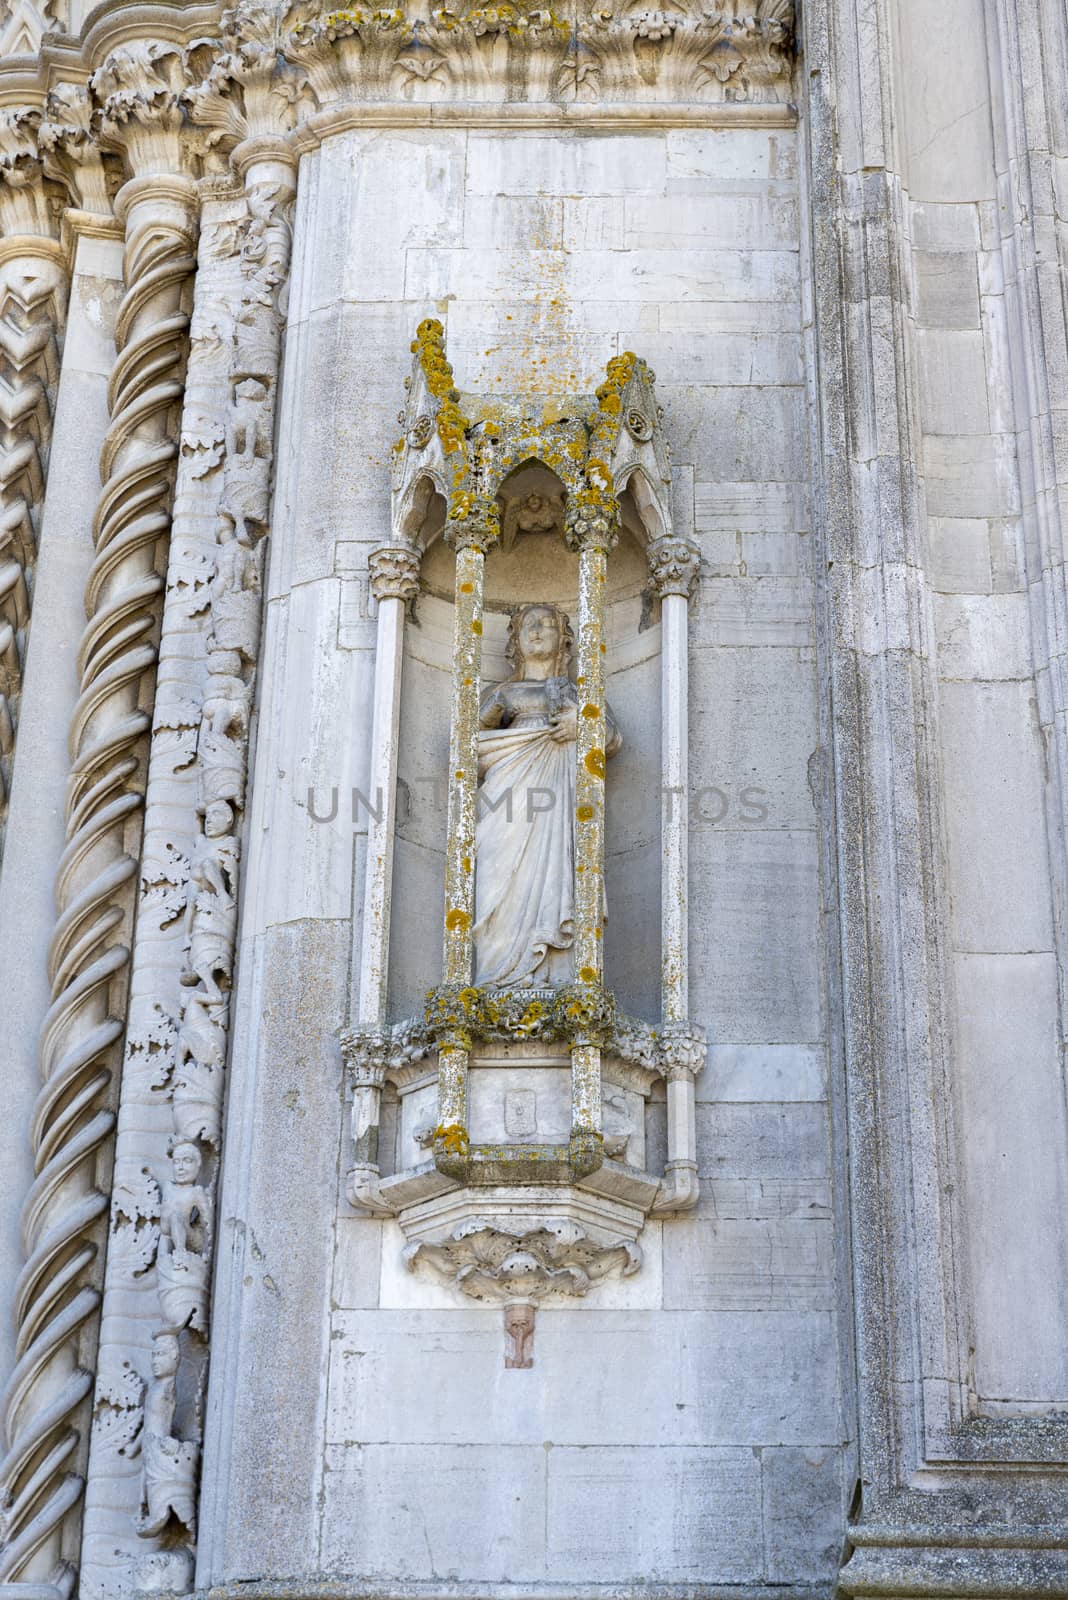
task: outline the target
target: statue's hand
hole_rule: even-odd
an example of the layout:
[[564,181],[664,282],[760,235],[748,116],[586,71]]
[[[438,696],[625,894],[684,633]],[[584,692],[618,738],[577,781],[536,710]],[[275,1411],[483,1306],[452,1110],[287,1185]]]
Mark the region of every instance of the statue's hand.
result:
[[548,724],[551,735],[556,742],[574,742],[577,738],[577,709],[573,704],[565,707],[550,719]]

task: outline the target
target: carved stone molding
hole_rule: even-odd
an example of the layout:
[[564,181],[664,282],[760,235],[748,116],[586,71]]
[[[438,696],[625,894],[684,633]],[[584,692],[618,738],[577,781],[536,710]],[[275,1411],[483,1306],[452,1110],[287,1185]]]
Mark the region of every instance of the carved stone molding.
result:
[[410,1271],[423,1266],[470,1298],[489,1303],[522,1302],[535,1303],[548,1299],[584,1297],[601,1280],[616,1273],[626,1277],[638,1271],[642,1260],[639,1246],[633,1240],[598,1241],[576,1223],[563,1219],[524,1231],[514,1231],[478,1216],[460,1225],[439,1242],[413,1241],[405,1247],[404,1260]]
[[636,5],[588,10],[573,23],[551,9],[513,5],[336,11],[317,13],[308,5],[293,30],[294,49],[306,66],[317,96],[324,105],[351,97],[421,102],[441,100],[580,103],[614,101],[774,101],[788,98],[792,63],[793,11],[791,0],[761,0],[754,8],[729,0],[712,10],[695,5],[666,13]]
[[[260,642],[263,541],[268,527],[273,424],[283,325],[279,303],[288,270],[292,184],[271,157],[264,183],[254,167],[246,173],[246,218],[218,239],[236,263],[237,307],[227,329],[226,404],[221,426],[207,428],[203,460],[186,469],[191,477],[215,478],[216,535],[214,556],[208,566],[171,564],[172,618],[179,629],[194,622],[203,639],[199,701],[176,701],[157,722],[152,755],[165,764],[170,739],[183,741],[183,769],[194,771],[196,827],[173,920],[181,922],[184,958],[175,976],[181,995],[177,1018],[160,1034],[168,1059],[158,1079],[170,1092],[172,1174],[160,1182],[158,1243],[151,1263],[157,1306],[157,1344],[165,1344],[167,1372],[156,1371],[158,1417],[150,1428],[147,1392],[140,1508],[132,1531],[145,1543],[144,1554],[124,1557],[139,1590],[163,1583],[161,1558],[171,1555],[177,1539],[190,1554],[195,1540],[195,1493],[200,1461],[200,1420],[178,1432],[168,1386],[179,1377],[202,1400],[209,1356],[211,1266],[215,1244],[215,1189],[222,1138],[226,1056],[236,946],[240,835],[245,804],[249,725]],[[208,352],[220,349],[223,329],[204,310],[196,336]],[[109,1541],[94,1528],[94,1550],[103,1569]],[[186,458],[200,455],[198,433],[185,432]]]
[[57,335],[66,300],[67,280],[64,269],[51,253],[36,258],[28,254],[0,262],[0,860],[2,853],[29,625],[41,506],[43,500],[58,364]]

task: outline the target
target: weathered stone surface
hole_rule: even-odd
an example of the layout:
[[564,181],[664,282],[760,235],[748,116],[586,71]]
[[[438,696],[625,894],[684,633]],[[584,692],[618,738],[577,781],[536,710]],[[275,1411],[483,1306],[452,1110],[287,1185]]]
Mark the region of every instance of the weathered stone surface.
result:
[[[1064,679],[1068,352],[1062,275],[1065,21],[1057,0],[811,0],[796,64],[791,8],[770,0],[731,13],[407,7],[375,13],[157,7],[160,27],[112,11],[81,40],[85,10],[17,2],[4,37],[40,51],[36,64],[0,62],[0,256],[15,271],[22,247],[71,279],[70,315],[41,367],[57,396],[47,485],[40,396],[24,379],[0,381],[0,706],[21,693],[19,745],[0,714],[0,758],[14,773],[0,907],[10,1111],[3,1135],[0,1279],[30,1351],[6,1392],[0,1580],[38,1600],[324,1581],[500,1600],[547,1584],[560,1596],[829,1595],[844,1554],[843,1594],[1062,1592],[1064,1358],[1067,1141],[1063,1091],[1068,720]],[[447,1186],[433,1052],[424,1032],[390,1032],[440,980],[457,540],[470,483],[436,423],[477,402],[484,443],[523,405],[585,415],[609,362],[634,351],[657,368],[656,404],[614,423],[618,460],[664,432],[651,509],[632,486],[604,591],[607,696],[625,741],[607,776],[605,978],[636,1027],[596,1193],[602,1222],[643,1192],[642,1265],[565,1304],[476,1306],[456,1276],[499,1225]],[[553,535],[523,532],[486,562],[482,677],[505,679],[509,608],[535,596],[578,616],[579,560]],[[197,774],[240,723],[239,810],[247,741],[251,786],[243,825],[210,833]],[[166,282],[141,261],[177,234],[201,239],[193,327]],[[505,1068],[473,1067],[466,1119],[476,1139],[510,1134]],[[453,372],[431,365],[436,411],[415,415],[410,340],[439,318]],[[408,1271],[405,1230],[435,1217],[455,1242],[452,1276]],[[431,510],[393,527],[392,461],[435,467]],[[195,1295],[163,1301],[155,1278],[212,1218]],[[635,534],[635,507],[686,546],[674,595]],[[393,869],[379,1013],[363,1015],[383,860]],[[538,1130],[566,1144],[575,1093],[562,1059]],[[163,1153],[177,1117],[223,1173],[220,1207],[186,1152]],[[419,1217],[391,1218],[393,1167],[418,1162]],[[372,584],[369,559],[388,544],[412,576],[394,595]],[[399,782],[395,841],[368,778],[371,756]],[[660,1023],[683,1012],[709,1034],[707,1064],[685,1028],[672,1056]],[[250,520],[271,540],[262,574],[231,546]],[[299,159],[290,284],[279,243]],[[205,1000],[234,1014],[229,1038],[196,1025]],[[357,1071],[335,1034],[370,1021]],[[53,994],[40,1116],[35,1044]],[[120,1083],[124,970],[136,974]],[[17,1291],[21,1205],[34,1261]],[[574,1083],[594,1083],[593,1045],[582,1043]],[[556,1259],[543,1236],[517,1283]],[[23,548],[44,503],[36,576]],[[242,630],[263,583],[264,631]]]

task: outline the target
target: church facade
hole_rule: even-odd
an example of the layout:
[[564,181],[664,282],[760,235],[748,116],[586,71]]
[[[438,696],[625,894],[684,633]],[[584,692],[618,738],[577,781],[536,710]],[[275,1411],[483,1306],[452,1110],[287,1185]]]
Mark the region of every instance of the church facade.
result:
[[328,8],[316,1],[0,0],[0,961],[4,1110],[0,1131],[0,1600],[106,1600],[151,1593],[273,1600],[713,1600],[1068,1596],[1068,1108],[1065,1104],[1068,640],[1068,20],[1061,0],[605,0]]

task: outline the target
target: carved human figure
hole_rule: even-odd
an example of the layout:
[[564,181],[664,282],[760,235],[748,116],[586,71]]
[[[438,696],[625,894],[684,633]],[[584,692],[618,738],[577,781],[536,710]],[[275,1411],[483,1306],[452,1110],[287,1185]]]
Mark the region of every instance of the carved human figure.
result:
[[205,1254],[209,1235],[211,1200],[206,1188],[198,1182],[202,1164],[201,1152],[193,1142],[179,1140],[173,1146],[171,1154],[172,1177],[161,1185],[160,1235],[162,1244],[167,1240],[170,1251]]
[[533,1365],[533,1350],[536,1308],[532,1303],[508,1303],[504,1308],[504,1323],[507,1342],[505,1356],[505,1369],[530,1369]]
[[[577,688],[567,673],[575,643],[567,615],[552,604],[537,602],[519,607],[510,620],[507,651],[514,675],[487,692],[481,701],[479,747],[479,813],[476,832],[476,922],[474,930],[476,984],[498,987],[557,985],[570,981],[573,970]],[[607,713],[606,755],[613,756],[622,740],[611,714]]]
[[146,1388],[142,1442],[143,1459],[141,1513],[137,1530],[141,1537],[154,1537],[162,1533],[172,1516],[192,1532],[195,1528],[195,1485],[197,1450],[195,1443],[174,1438],[172,1432],[177,1402],[177,1378],[180,1356],[179,1338],[170,1330],[154,1335],[151,1360],[152,1376]]
[[232,836],[233,812],[226,800],[212,800],[206,807],[202,831],[196,842],[190,868],[190,881],[186,909],[186,932],[189,943],[187,962],[180,979],[187,987],[201,982],[212,999],[221,999],[223,992],[220,983],[231,981],[237,919],[236,886],[238,841]]
[[[218,547],[211,587],[212,638],[209,649],[209,670],[212,674],[235,675],[254,662],[259,631],[262,547],[254,544],[250,531],[229,512],[221,515],[216,537]],[[254,451],[254,445],[246,437],[246,423],[231,418],[227,447],[233,459]]]
[[227,427],[227,450],[231,460],[261,456],[269,449],[270,441],[265,435],[265,419],[263,404],[267,396],[267,386],[260,378],[246,377],[235,383]]

